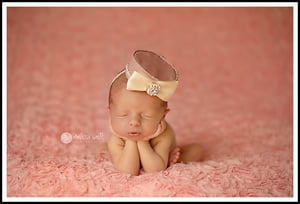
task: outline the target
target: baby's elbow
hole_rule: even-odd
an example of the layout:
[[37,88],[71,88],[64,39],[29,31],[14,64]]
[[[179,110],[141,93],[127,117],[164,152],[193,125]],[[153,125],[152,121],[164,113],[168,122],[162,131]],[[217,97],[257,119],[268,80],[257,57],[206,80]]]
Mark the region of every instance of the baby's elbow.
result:
[[162,171],[166,169],[167,167],[167,166],[163,164],[161,165],[155,165],[157,166],[154,165],[150,167],[146,168],[144,168],[144,171],[147,173],[153,173]]
[[131,175],[132,176],[138,176],[139,175],[139,171],[123,171],[123,172]]
[[133,176],[138,176],[139,174],[140,173],[138,168],[126,168],[115,165],[115,169],[119,171],[120,172],[129,174]]
[[134,171],[136,172],[130,172],[129,174],[132,176],[138,176],[139,175],[139,171]]

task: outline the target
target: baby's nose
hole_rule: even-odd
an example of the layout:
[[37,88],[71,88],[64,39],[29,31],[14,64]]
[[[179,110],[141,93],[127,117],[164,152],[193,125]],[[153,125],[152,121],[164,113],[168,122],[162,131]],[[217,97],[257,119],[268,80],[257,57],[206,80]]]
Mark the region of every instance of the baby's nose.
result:
[[136,115],[134,118],[133,116],[130,120],[130,126],[139,126],[140,124],[140,120]]

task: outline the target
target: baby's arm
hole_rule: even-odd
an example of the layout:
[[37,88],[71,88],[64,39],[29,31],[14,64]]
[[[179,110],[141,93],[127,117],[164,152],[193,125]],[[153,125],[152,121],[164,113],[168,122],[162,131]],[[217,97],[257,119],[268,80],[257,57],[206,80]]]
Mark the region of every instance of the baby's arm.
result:
[[140,161],[139,154],[136,141],[128,140],[124,140],[120,138],[113,135],[109,139],[108,143],[108,147],[112,160],[114,167],[118,170],[122,172],[129,173],[132,175],[137,175],[139,174],[140,166]]
[[169,155],[171,147],[174,143],[175,138],[172,129],[168,126],[166,130],[162,134],[155,138],[150,141],[137,141],[138,151],[139,149],[141,163],[145,172],[155,172],[163,170],[167,168],[168,164]]

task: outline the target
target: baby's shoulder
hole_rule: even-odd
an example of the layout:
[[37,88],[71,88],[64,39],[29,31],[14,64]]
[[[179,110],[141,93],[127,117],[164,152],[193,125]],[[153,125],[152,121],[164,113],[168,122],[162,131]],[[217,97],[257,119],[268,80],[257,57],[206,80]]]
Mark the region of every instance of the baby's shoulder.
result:
[[171,124],[166,121],[166,131],[172,132],[174,135],[174,131],[171,125],[169,125]]
[[159,135],[151,140],[152,145],[153,144],[157,144],[158,142],[171,141],[175,139],[175,134],[173,129],[171,125],[167,122],[166,123],[166,127],[164,131]]

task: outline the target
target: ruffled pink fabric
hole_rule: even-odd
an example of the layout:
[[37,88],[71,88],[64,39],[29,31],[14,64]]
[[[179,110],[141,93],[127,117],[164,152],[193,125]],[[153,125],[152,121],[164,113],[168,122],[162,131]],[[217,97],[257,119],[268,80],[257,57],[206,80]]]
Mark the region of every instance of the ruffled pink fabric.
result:
[[[293,197],[293,120],[292,13],[292,8],[123,8],[24,8],[8,8],[7,32],[7,197],[182,197]],[[132,176],[116,171],[113,167],[105,145],[108,138],[108,90],[111,80],[126,65],[134,49],[147,49],[156,51],[166,57],[179,71],[179,86],[169,105],[171,110],[166,119],[170,122],[175,130],[179,145],[198,141],[205,148],[206,156],[204,161],[186,164],[178,163],[161,172],[153,173],[141,172],[140,176]],[[71,143],[62,143],[61,136],[65,131],[72,135]]]

